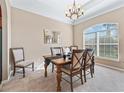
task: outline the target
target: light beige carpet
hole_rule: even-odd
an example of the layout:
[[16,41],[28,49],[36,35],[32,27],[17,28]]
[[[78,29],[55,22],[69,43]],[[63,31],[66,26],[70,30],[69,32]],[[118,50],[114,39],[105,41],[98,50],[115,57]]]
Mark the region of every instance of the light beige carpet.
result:
[[[19,91],[23,92],[27,91],[28,92],[55,92],[56,90],[56,72],[52,73],[51,70],[51,66],[48,71],[48,76],[46,79],[44,76],[44,72],[43,65],[42,65],[38,67],[40,68],[35,69],[35,72],[30,71],[32,70],[27,70],[26,73],[26,77],[24,78],[22,78],[22,75],[17,73],[15,77],[12,77],[10,81],[7,83],[3,85],[2,89],[3,93],[4,91],[11,92],[9,91],[21,92]],[[75,82],[74,81],[73,87],[74,85],[74,91],[79,92],[83,91],[88,92],[92,91],[93,92],[97,92],[97,91],[101,92],[119,91],[124,91],[124,72],[121,72],[117,71],[107,68],[99,66],[96,66],[95,69],[95,74],[94,78],[90,78],[90,75],[86,76],[88,77],[87,82],[82,85],[81,84],[80,80]],[[70,91],[70,86],[66,81],[62,80],[61,84],[63,93],[64,92],[67,91]],[[65,78],[69,79],[68,77]],[[64,74],[63,76],[65,76]]]

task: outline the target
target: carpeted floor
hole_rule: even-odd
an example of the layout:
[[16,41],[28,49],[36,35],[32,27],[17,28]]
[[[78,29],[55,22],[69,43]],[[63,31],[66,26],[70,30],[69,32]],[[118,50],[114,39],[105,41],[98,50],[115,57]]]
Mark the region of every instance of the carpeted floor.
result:
[[[39,65],[38,68],[35,69],[35,72],[30,71],[32,70],[27,70],[26,73],[26,77],[24,78],[22,78],[22,75],[17,73],[15,77],[12,77],[10,81],[7,83],[3,85],[2,90],[3,92],[7,91],[8,92],[12,91],[15,92],[55,92],[56,90],[56,72],[52,73],[51,71],[51,67],[49,67],[48,72],[48,76],[46,79],[44,76],[44,70],[43,65]],[[74,91],[79,92],[91,92],[89,91],[95,92],[99,91],[100,92],[104,92],[119,91],[124,91],[124,72],[122,72],[118,71],[103,67],[95,65],[95,73],[94,78],[90,78],[90,75],[86,76],[88,77],[87,82],[82,85],[81,84],[80,80],[75,82],[74,81],[73,88],[74,86]],[[62,80],[61,84],[63,92],[70,91],[70,86],[66,81]],[[63,75],[66,79],[70,79],[67,76]],[[74,79],[76,79],[75,77]]]

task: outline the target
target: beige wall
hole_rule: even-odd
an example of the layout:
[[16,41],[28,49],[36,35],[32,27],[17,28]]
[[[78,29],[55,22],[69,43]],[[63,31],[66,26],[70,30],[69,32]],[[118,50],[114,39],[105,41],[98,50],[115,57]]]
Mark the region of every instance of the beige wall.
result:
[[[45,17],[34,14],[29,12],[14,8],[12,8],[12,47],[24,47],[26,56],[26,59],[37,59],[42,58],[43,55],[50,53],[50,48],[48,47],[55,46],[68,46],[72,45],[72,26],[67,24],[62,23],[58,21]],[[61,33],[61,41],[60,45],[58,44],[44,44],[43,29],[47,29],[56,31],[60,31]]]
[[113,11],[100,16],[98,16],[89,20],[86,21],[79,24],[75,25],[74,32],[74,43],[75,45],[79,45],[80,48],[84,47],[83,46],[83,30],[84,32],[86,28],[87,30],[87,28],[96,24],[103,23],[119,23],[119,42],[120,40],[119,45],[119,62],[115,62],[106,60],[100,60],[99,58],[98,62],[101,63],[103,63],[109,65],[111,65],[119,67],[124,68],[124,7]]

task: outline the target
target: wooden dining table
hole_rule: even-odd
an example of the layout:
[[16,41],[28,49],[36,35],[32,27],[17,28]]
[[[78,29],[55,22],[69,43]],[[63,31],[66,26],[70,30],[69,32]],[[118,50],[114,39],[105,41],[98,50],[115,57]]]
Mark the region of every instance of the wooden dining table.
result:
[[65,64],[70,64],[71,62],[71,60],[67,58],[65,59],[64,60],[63,56],[58,56],[54,55],[56,56],[52,55],[47,55],[43,56],[45,60],[44,63],[45,73],[44,74],[46,78],[47,76],[47,69],[48,65],[52,62],[55,66],[56,65],[57,70],[56,68],[56,73],[57,87],[57,91],[56,89],[57,92],[61,91],[61,85],[62,71],[61,70],[62,66],[67,65]]

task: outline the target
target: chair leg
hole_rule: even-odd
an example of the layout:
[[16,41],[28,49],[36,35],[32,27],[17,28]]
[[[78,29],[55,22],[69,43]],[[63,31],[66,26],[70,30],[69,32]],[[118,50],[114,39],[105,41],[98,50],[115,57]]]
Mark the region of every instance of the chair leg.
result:
[[16,68],[14,66],[13,76],[15,76]]
[[93,69],[91,64],[90,68],[90,72],[92,79],[93,77]]
[[83,84],[83,80],[82,73],[82,69],[80,72],[81,84]]
[[94,75],[94,66],[92,69]]
[[93,75],[94,73],[94,63],[92,67]]
[[34,71],[34,63],[32,63],[32,71]]
[[23,79],[25,76],[25,68],[23,66]]
[[94,75],[94,68],[95,62],[94,61],[94,57],[93,55],[91,62],[92,60],[92,72]]
[[84,73],[84,80],[86,83],[86,71],[84,70],[83,69]]
[[70,76],[70,81],[71,85],[70,83],[71,87],[71,92],[73,92],[73,85],[72,76]]
[[52,73],[54,70],[54,64],[52,62]]

